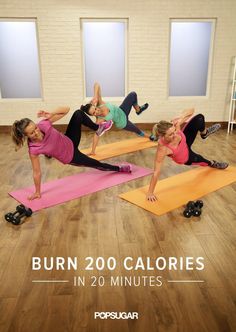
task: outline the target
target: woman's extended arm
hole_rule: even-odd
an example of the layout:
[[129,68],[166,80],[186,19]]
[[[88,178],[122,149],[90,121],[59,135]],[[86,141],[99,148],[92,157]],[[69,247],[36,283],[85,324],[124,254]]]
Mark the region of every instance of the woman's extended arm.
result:
[[35,193],[27,198],[30,200],[34,200],[32,199],[40,198],[41,196],[41,171],[39,157],[36,155],[34,155],[30,154],[30,157],[32,165],[33,172],[33,176],[35,187]]
[[70,108],[68,107],[59,107],[52,112],[47,112],[42,110],[37,113],[38,117],[43,117],[47,119],[52,123],[56,122],[57,121],[63,117],[69,112]]
[[[99,140],[99,136],[95,133],[93,137],[93,139],[91,151],[89,154],[90,155],[95,155],[96,148],[98,144]],[[98,124],[104,122],[104,119],[96,118],[96,124]]]
[[96,82],[94,85],[94,96],[92,100],[93,101],[91,101],[94,106],[99,106],[104,104],[105,103],[102,99],[101,94],[101,88],[99,84],[99,83]]
[[193,115],[195,110],[192,108],[193,109],[189,109],[182,111],[181,115],[177,118],[173,119],[172,121],[175,126],[177,130],[180,130],[181,126]]
[[146,196],[146,198],[148,201],[155,202],[157,199],[156,195],[154,193],[155,188],[160,175],[161,167],[165,157],[167,153],[166,149],[167,148],[161,145],[158,145],[155,161],[154,168],[154,172],[151,179],[148,192]]
[[95,134],[94,134],[93,138],[91,152],[87,155],[95,155],[96,148],[98,144],[99,140],[99,136]]

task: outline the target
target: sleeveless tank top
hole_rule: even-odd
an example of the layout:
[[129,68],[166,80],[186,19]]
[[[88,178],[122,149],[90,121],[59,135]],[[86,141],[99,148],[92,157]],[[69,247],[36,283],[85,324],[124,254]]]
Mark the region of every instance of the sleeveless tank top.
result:
[[106,120],[106,121],[111,120],[112,120],[117,128],[122,129],[126,127],[127,123],[127,118],[125,113],[122,109],[115,105],[110,103],[106,103],[103,105],[100,106],[106,106],[109,110],[109,114],[104,117],[99,116],[99,118],[102,118]]
[[189,150],[186,142],[186,138],[183,132],[182,131],[178,131],[177,134],[181,136],[181,140],[176,148],[170,145],[165,143],[163,138],[160,139],[160,143],[165,146],[169,148],[172,152],[172,155],[169,155],[176,163],[181,164],[185,164],[187,161],[189,157]]

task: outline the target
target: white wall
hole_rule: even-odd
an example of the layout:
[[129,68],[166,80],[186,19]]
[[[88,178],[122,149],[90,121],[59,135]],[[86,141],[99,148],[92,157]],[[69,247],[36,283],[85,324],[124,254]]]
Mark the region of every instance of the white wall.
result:
[[[132,115],[130,119],[136,122],[154,122],[161,119],[169,119],[184,108],[195,107],[197,111],[203,113],[208,121],[227,121],[230,95],[230,65],[233,55],[236,55],[236,22],[235,18],[236,0],[216,0],[212,1],[194,0],[99,0],[24,0],[18,1],[0,0],[0,17],[25,18],[37,18],[41,68],[43,101],[21,100],[0,100],[0,125],[10,125],[14,120],[27,116],[35,120],[35,114],[38,109],[51,109],[59,105],[68,105],[73,109],[78,108],[83,102],[84,91],[80,26],[80,18],[129,18],[129,24],[128,43],[129,47],[128,70],[128,91],[135,90],[139,96],[140,103],[149,102],[151,107],[139,117]],[[208,98],[168,98],[168,73],[170,18],[217,18],[211,77],[210,94]],[[66,123],[70,116],[60,122]],[[116,104],[120,100],[114,100]]]

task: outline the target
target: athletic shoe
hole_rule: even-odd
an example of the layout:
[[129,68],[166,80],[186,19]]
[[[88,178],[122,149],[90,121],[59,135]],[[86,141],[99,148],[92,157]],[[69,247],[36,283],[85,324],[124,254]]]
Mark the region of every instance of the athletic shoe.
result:
[[119,172],[120,170],[120,172],[131,173],[132,171],[132,165],[128,164],[123,164],[119,166],[120,168]]
[[145,105],[140,106],[140,110],[135,112],[138,114],[136,115],[140,115],[143,111],[147,109],[149,105],[148,103],[143,104]]
[[142,131],[141,130],[139,134],[136,134],[140,137],[145,137],[145,133]]
[[157,137],[153,134],[152,133],[149,137],[150,140],[153,141],[158,141],[158,137]]
[[206,133],[207,134],[201,134],[201,138],[204,139],[205,139],[210,135],[214,133],[220,129],[221,127],[221,125],[217,123],[217,124],[212,125],[211,127],[207,128]]
[[213,162],[210,166],[210,167],[218,169],[225,169],[229,166],[228,163],[224,162],[218,162],[213,160]]
[[113,123],[113,121],[111,120],[107,121],[106,121],[99,124],[99,127],[97,131],[96,130],[96,135],[99,136],[101,136],[112,127]]

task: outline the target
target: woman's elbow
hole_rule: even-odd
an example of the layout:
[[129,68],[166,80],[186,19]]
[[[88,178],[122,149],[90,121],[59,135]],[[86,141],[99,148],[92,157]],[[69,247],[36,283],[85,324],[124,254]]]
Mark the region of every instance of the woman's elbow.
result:
[[33,171],[33,177],[36,178],[41,178],[41,171]]
[[153,174],[153,178],[155,178],[155,179],[159,177],[160,174],[160,170],[154,170]]
[[191,110],[190,108],[190,113],[189,113],[191,117],[195,112],[195,109],[193,108]]
[[63,114],[67,114],[70,110],[70,107],[68,106],[62,106],[57,109],[57,113]]

